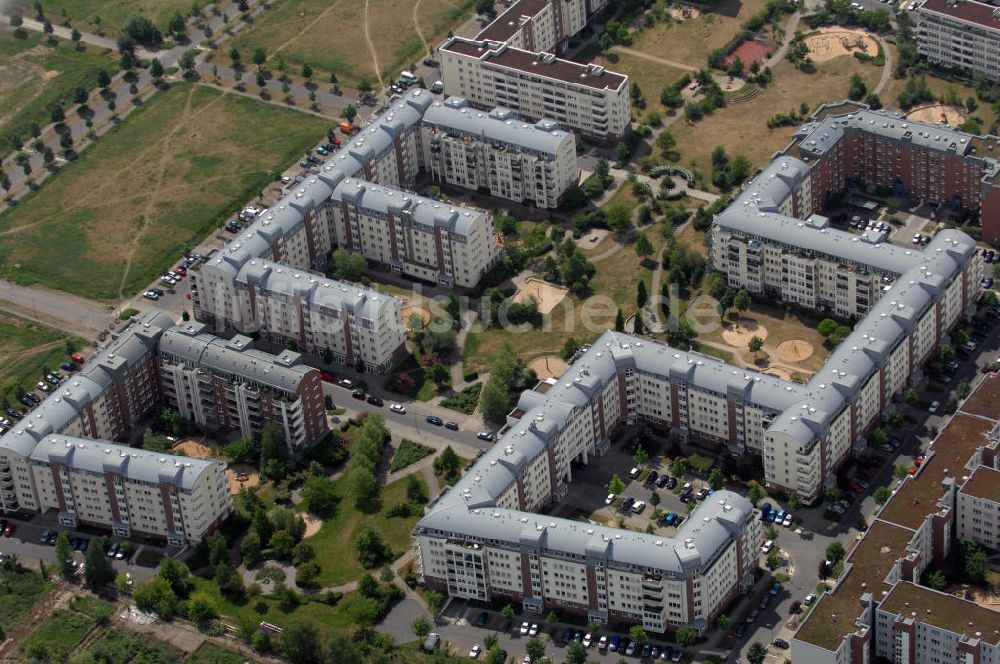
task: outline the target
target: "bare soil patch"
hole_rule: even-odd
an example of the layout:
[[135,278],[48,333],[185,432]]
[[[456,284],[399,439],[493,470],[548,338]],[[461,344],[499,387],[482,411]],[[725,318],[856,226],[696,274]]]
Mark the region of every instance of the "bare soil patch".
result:
[[308,538],[318,533],[322,527],[323,521],[318,517],[310,513],[307,513],[302,516],[306,526],[303,538]]
[[529,277],[519,284],[519,288],[514,297],[514,302],[526,302],[529,297],[534,297],[538,303],[538,311],[543,315],[549,314],[563,299],[568,293],[567,289],[533,277]]
[[725,63],[729,64],[738,59],[742,61],[745,67],[749,68],[753,62],[763,63],[766,59],[768,54],[771,50],[771,46],[761,41],[753,39],[749,39],[742,43],[726,56]]
[[252,465],[243,463],[231,464],[226,470],[226,473],[230,483],[230,488],[233,495],[238,494],[242,488],[251,488],[260,485],[260,476],[258,470]]
[[763,340],[766,340],[768,333],[767,328],[750,319],[741,319],[723,332],[723,338],[726,343],[741,350],[746,350],[750,340],[755,336],[759,337]]
[[952,125],[958,125],[964,122],[967,114],[963,108],[956,106],[941,104],[932,104],[911,109],[906,116],[909,120],[932,123],[942,123]]
[[806,37],[806,43],[810,50],[810,57],[814,62],[821,63],[845,55],[853,55],[853,53],[858,52],[874,57],[878,54],[878,43],[866,31],[858,29],[838,29],[820,29],[817,34]]
[[814,351],[812,344],[806,341],[798,339],[791,339],[779,343],[776,348],[776,356],[779,361],[787,363],[795,363],[800,362],[810,357]]
[[193,438],[179,441],[171,448],[174,453],[181,452],[185,455],[192,458],[201,459],[217,458],[212,448],[205,444],[203,438]]
[[533,360],[528,363],[528,367],[535,371],[540,380],[545,380],[549,378],[558,378],[566,369],[567,365],[560,357],[552,355],[544,355]]
[[791,381],[791,377],[790,373],[780,368],[772,367],[768,369],[763,373],[770,375],[775,376],[786,381]]
[[402,313],[404,324],[409,320],[412,314],[416,313],[421,317],[425,324],[431,323],[431,315],[425,308],[412,305],[403,306]]

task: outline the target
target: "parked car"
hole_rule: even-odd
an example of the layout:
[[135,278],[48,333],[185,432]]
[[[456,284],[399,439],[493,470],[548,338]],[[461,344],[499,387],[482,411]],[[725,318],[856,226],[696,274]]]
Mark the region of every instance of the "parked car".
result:
[[526,636],[529,632],[530,626],[528,622],[522,622],[518,633],[522,636]]
[[782,591],[783,587],[781,583],[774,583],[769,590],[769,595],[776,595]]
[[641,514],[644,510],[646,503],[643,501],[639,500],[632,505],[631,510],[634,514]]
[[605,500],[605,504],[606,506],[610,506],[614,501],[616,497],[617,496],[613,493],[609,493],[606,498]]
[[390,411],[400,414],[406,414],[406,408],[400,404],[394,403],[390,405]]
[[648,487],[653,485],[659,476],[658,472],[654,470],[650,472],[644,480],[644,484]]
[[51,388],[48,384],[43,381],[36,381],[36,387],[40,390],[44,392],[50,392]]
[[617,652],[621,644],[622,638],[620,635],[613,635],[611,638],[609,648],[608,648],[610,652]]
[[811,593],[804,597],[803,603],[808,606],[812,604],[815,600],[816,599],[816,595],[812,593]]
[[774,545],[774,540],[766,540],[761,546],[761,554],[768,554],[772,549]]
[[789,649],[790,646],[788,642],[784,640],[779,638],[780,639],[775,639],[771,644],[780,649],[785,650]]
[[451,421],[449,421],[444,424],[445,428],[452,430],[457,431],[459,430],[459,426],[457,422]]
[[793,516],[791,513],[787,513],[782,521],[782,526],[787,528],[791,526],[793,521]]
[[657,479],[655,483],[656,487],[661,489],[665,488],[671,477],[667,475],[662,475]]
[[430,415],[425,418],[427,422],[432,424],[436,426],[442,426],[444,422],[440,417],[434,415]]
[[494,439],[494,435],[490,432],[485,431],[476,432],[477,438],[486,442],[492,442]]
[[369,395],[366,400],[368,403],[377,407],[383,407],[384,403],[383,399],[379,397],[373,395]]
[[481,651],[481,647],[478,643],[472,646],[469,652],[469,659],[477,659]]
[[143,297],[147,299],[155,301],[160,299],[160,296],[150,290],[148,290],[143,293]]
[[608,645],[608,638],[606,635],[602,635],[599,639],[597,644],[598,650],[603,651],[607,649]]
[[629,477],[633,479],[637,478],[641,473],[641,468],[637,466],[632,468],[631,468],[629,472]]
[[364,401],[367,397],[366,393],[362,390],[357,390],[352,393],[352,398]]
[[934,399],[928,407],[928,413],[936,413],[940,406],[940,402]]
[[64,362],[60,364],[60,368],[65,371],[69,372],[73,372],[77,370],[77,366],[70,362]]

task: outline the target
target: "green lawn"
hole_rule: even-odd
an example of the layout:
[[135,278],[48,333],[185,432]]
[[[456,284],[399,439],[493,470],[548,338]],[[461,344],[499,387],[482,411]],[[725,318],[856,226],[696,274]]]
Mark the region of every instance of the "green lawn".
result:
[[15,149],[11,139],[18,135],[26,145],[31,140],[30,131],[33,122],[43,127],[51,121],[51,108],[58,104],[68,106],[76,87],[81,86],[90,91],[97,86],[97,73],[102,68],[113,76],[118,69],[118,61],[114,54],[92,46],[78,51],[71,42],[55,39],[55,46],[51,45],[48,37],[32,31],[23,30],[24,38],[16,38],[5,20],[0,30],[0,152],[5,155]]
[[[63,25],[68,18],[72,25],[81,30],[116,37],[129,16],[135,13],[140,13],[148,17],[164,32],[169,19],[176,11],[185,14],[192,4],[189,0],[42,0],[45,15],[55,25]],[[23,13],[27,17],[35,17],[34,9],[28,9]],[[25,3],[25,7],[33,7],[34,3]]]
[[6,314],[0,317],[0,397],[8,399],[12,403],[16,401],[16,395],[10,394],[19,385],[30,386],[42,378],[44,368],[56,371],[59,364],[68,358],[66,343],[70,340],[77,348],[84,342],[68,334],[22,318]]
[[0,592],[0,627],[6,632],[18,623],[31,609],[38,602],[51,590],[53,584],[42,579],[40,575],[27,570],[17,571],[0,570],[0,578],[6,591],[9,585],[10,592]]
[[157,95],[39,189],[0,217],[0,276],[25,284],[40,284],[95,299],[111,300],[138,291],[220,223],[222,219],[260,191],[282,169],[323,136],[327,121],[246,98],[225,95],[205,87],[178,83],[168,91]]
[[[140,637],[127,631],[113,628],[106,631],[91,641],[86,648],[83,661],[101,662],[108,664],[170,664],[180,661],[178,654],[167,646],[145,636]],[[193,659],[202,649],[198,650],[187,661],[207,661]],[[241,657],[240,664],[246,659]],[[210,661],[226,661],[219,659]]]
[[390,470],[394,472],[405,468],[433,453],[433,449],[427,446],[407,439],[403,439],[395,453],[392,460]]
[[185,659],[183,660],[185,664],[243,664],[248,661],[247,657],[235,651],[227,649],[206,641],[195,651]]
[[107,616],[113,605],[97,598],[86,596],[74,598],[68,610],[58,609],[52,612],[47,619],[36,628],[21,646],[21,650],[28,656],[41,661],[58,662],[66,662],[76,647],[95,626],[101,618]]
[[318,561],[323,568],[318,583],[325,587],[338,585],[360,578],[366,571],[358,561],[353,548],[354,534],[363,527],[371,525],[379,529],[396,556],[401,555],[410,545],[410,532],[419,519],[418,515],[407,517],[388,517],[385,512],[397,503],[406,502],[406,477],[384,486],[381,493],[381,509],[375,513],[363,513],[356,508],[345,477],[334,483],[341,498],[337,512],[333,518],[325,520],[320,531],[308,540],[316,551],[339,551],[339,556],[319,556]]

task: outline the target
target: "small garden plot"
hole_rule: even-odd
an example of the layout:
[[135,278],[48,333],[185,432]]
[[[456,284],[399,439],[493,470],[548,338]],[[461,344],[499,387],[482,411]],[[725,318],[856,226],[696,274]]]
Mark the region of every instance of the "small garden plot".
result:
[[427,446],[407,439],[403,439],[393,457],[390,469],[394,472],[401,470],[432,454],[434,450]]
[[482,387],[482,383],[477,382],[443,400],[441,405],[445,407],[470,416],[475,410],[478,404],[480,394]]

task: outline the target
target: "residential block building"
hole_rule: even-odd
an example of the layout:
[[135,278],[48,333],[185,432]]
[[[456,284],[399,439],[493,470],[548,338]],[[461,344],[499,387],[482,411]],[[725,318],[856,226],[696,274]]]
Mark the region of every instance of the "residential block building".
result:
[[613,143],[623,138],[631,121],[628,76],[607,71],[602,65],[582,64],[558,58],[554,53],[523,50],[504,43],[452,37],[439,47],[442,80],[446,94],[465,98],[473,106],[489,109],[499,106],[510,109],[530,120],[552,119],[566,129],[595,141]]
[[977,493],[996,500],[994,480],[1000,460],[1000,417],[995,406],[1000,396],[1000,376],[983,378],[929,446],[927,459],[914,476],[905,479],[846,558],[843,574],[832,591],[822,595],[792,639],[791,660],[822,664],[843,664],[880,660],[900,664],[957,664],[995,662],[1000,656],[1000,612],[987,604],[980,604],[919,585],[928,565],[944,566],[955,553],[958,539],[997,542],[999,523],[987,516],[992,506],[979,500]]
[[924,0],[918,3],[914,13],[918,52],[933,64],[983,76],[992,81],[1000,80],[1000,10],[995,6],[973,0]]
[[166,313],[154,309],[138,317],[135,322],[48,395],[45,400],[0,437],[0,510],[28,513],[57,509],[60,523],[73,527],[85,525],[111,529],[115,534],[163,537],[173,544],[199,541],[230,512],[229,487],[222,463],[149,452],[104,442],[110,439],[124,439],[136,424],[163,404],[157,353],[162,338],[175,323]]
[[580,171],[577,161],[574,135],[563,131],[553,120],[543,120],[533,123],[523,121],[510,109],[498,108],[488,112],[472,109],[465,99],[452,97],[442,102],[435,102],[425,112],[421,125],[424,169],[433,180],[480,191],[495,197],[545,208],[556,208],[568,188],[579,181]]
[[166,331],[160,339],[158,355],[163,394],[168,404],[177,409],[182,417],[208,428],[239,431],[243,437],[259,436],[264,423],[273,423],[280,429],[291,454],[295,455],[321,440],[328,431],[320,370],[303,365],[301,354],[288,350],[274,355],[255,349],[253,339],[240,335],[225,340],[206,333],[204,323],[190,323]]
[[413,90],[366,126],[349,143],[326,160],[319,173],[296,186],[207,263],[190,272],[194,317],[224,334],[257,332],[265,343],[285,344],[293,341],[302,352],[325,354],[328,350],[338,363],[363,365],[367,371],[384,373],[405,354],[405,330],[399,300],[358,286],[327,279],[310,271],[325,268],[332,250],[344,247],[403,274],[444,286],[474,286],[499,256],[489,213],[448,205],[398,189],[411,186],[422,166],[421,119],[433,100],[426,90]]
[[609,4],[609,0],[517,0],[477,35],[476,39],[505,44],[528,51],[560,52],[569,38],[581,32],[590,19]]
[[959,489],[957,495],[957,505],[956,534],[958,539],[976,542],[994,551],[1000,550],[1000,471],[987,465],[980,465],[973,472],[968,479]]

